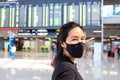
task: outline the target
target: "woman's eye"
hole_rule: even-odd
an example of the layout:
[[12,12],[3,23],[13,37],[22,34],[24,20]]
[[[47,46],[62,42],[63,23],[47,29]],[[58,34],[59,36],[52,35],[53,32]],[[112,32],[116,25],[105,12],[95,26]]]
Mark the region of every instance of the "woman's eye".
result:
[[78,39],[73,39],[73,41],[74,41]]

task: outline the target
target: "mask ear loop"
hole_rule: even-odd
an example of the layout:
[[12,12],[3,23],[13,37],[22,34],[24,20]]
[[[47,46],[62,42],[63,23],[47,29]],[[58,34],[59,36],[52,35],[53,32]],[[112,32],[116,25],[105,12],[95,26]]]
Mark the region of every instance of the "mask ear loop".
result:
[[83,55],[86,55],[87,51],[87,47],[86,43],[83,43],[82,41],[83,49]]

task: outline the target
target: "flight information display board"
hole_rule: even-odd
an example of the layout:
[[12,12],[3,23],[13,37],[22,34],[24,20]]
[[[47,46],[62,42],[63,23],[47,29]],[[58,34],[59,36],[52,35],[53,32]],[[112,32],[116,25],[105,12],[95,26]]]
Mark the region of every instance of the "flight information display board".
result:
[[99,0],[92,1],[88,0],[90,1],[81,2],[77,3],[77,4],[73,2],[69,3],[65,2],[67,3],[62,2],[56,3],[51,3],[33,4],[21,4],[17,3],[13,5],[14,4],[9,3],[9,5],[6,5],[0,6],[0,27],[14,27],[27,28],[31,28],[38,27],[36,28],[43,27],[55,27],[57,28],[61,26],[61,25],[71,21],[74,21],[87,28],[97,28],[101,26],[101,1]]
[[16,25],[15,26],[16,22],[15,19],[16,21],[16,3],[6,3],[0,2],[0,27],[15,27]]

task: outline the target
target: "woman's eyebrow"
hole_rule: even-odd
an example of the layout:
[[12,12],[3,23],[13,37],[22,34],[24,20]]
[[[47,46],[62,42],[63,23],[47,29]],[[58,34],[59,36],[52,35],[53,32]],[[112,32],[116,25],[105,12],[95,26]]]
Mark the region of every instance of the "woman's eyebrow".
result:
[[70,36],[73,38],[78,38],[78,36]]
[[[71,38],[78,38],[80,37],[78,36],[71,36]],[[80,38],[81,38],[85,39],[86,37],[85,36],[81,36]]]

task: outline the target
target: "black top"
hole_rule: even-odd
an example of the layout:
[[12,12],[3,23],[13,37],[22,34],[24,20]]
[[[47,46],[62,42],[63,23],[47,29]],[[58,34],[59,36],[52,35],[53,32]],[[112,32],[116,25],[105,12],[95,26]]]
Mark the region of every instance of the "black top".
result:
[[79,73],[77,69],[76,64],[73,63],[68,57],[64,56],[56,66],[52,76],[52,80],[83,80],[83,79]]

